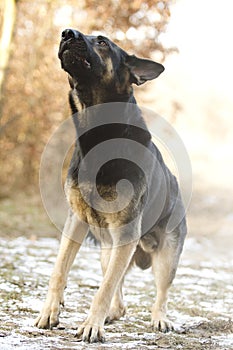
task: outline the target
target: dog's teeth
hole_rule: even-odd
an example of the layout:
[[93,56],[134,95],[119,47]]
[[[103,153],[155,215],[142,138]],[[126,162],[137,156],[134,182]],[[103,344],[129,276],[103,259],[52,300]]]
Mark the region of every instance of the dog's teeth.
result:
[[87,61],[88,60],[82,57],[77,58],[86,66],[86,68],[90,69],[91,67],[90,63]]
[[89,68],[91,67],[90,63],[85,59],[84,61],[85,65]]

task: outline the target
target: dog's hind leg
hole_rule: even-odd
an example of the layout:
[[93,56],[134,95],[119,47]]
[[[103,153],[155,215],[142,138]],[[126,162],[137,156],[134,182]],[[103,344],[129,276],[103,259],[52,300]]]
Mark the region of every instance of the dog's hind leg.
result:
[[[110,309],[107,316],[105,320],[105,323],[110,323],[114,320],[120,319],[120,317],[124,315],[126,310],[125,309],[123,302],[123,296],[122,289],[124,278],[124,276],[119,283],[117,287],[114,295],[111,302]],[[112,251],[112,249],[110,248],[102,248],[101,253],[101,263],[103,274],[104,275],[105,275],[110,259]]]
[[87,232],[87,225],[79,220],[76,215],[71,212],[70,213],[67,218],[63,231],[58,254],[53,272],[50,279],[48,292],[46,300],[42,310],[40,314],[37,318],[35,322],[35,326],[42,328],[50,328],[57,326],[59,322],[60,304],[64,304],[63,295],[64,289],[66,285],[67,277],[75,257]]
[[164,240],[154,253],[152,253],[152,268],[154,273],[156,286],[157,290],[156,299],[155,303],[152,308],[152,325],[154,330],[158,330],[164,332],[170,331],[174,329],[172,322],[168,319],[166,315],[167,309],[167,300],[169,287],[170,287],[175,276],[180,254],[182,249],[183,243],[179,233],[175,232],[165,233],[166,236]]

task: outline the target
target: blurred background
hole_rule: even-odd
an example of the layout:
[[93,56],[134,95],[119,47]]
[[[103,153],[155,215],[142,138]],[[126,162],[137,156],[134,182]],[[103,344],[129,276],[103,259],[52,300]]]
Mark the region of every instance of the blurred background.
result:
[[0,215],[0,234],[8,234],[47,234],[51,229],[41,204],[38,181],[41,154],[52,133],[60,123],[70,115],[68,103],[66,97],[69,88],[65,72],[61,70],[57,54],[61,31],[68,27],[74,27],[85,33],[104,33],[124,49],[141,57],[149,57],[165,64],[166,71],[154,82],[148,83],[136,90],[137,99],[140,104],[157,112],[173,126],[182,138],[191,159],[193,170],[193,197],[189,211],[190,235],[215,235],[221,241],[223,236],[230,240],[233,226],[232,204],[233,152],[232,83],[233,79],[231,37],[233,30],[231,2],[226,0],[219,1],[183,0],[172,1],[168,0],[134,0],[129,2],[118,0],[109,0],[102,2],[91,0],[41,0],[36,2],[27,0],[0,0]]
[[[46,293],[48,281],[55,259],[60,233],[48,218],[41,199],[39,184],[39,175],[41,155],[50,137],[59,125],[71,115],[67,97],[69,87],[66,74],[61,68],[57,55],[61,32],[64,28],[74,27],[87,34],[104,33],[130,53],[162,62],[166,68],[164,73],[156,80],[134,89],[138,103],[161,116],[175,129],[183,141],[192,163],[193,179],[192,199],[188,211],[188,234],[169,303],[170,314],[180,331],[169,335],[153,334],[148,327],[150,316],[149,312],[154,294],[153,278],[149,270],[143,273],[135,268],[126,278],[128,315],[123,322],[114,323],[110,329],[113,349],[165,348],[172,349],[233,349],[232,297],[233,293],[233,254],[232,245],[233,223],[233,116],[232,84],[233,80],[232,19],[233,2],[228,0],[130,0],[107,0],[103,1],[87,0],[0,0],[0,268],[0,289],[1,349],[39,349],[44,348],[63,349],[79,348],[76,339],[72,348],[73,335],[71,326],[85,317],[86,309],[101,279],[99,255],[93,247],[83,246],[75,264],[77,268],[72,270],[66,294],[66,308],[62,311],[64,328],[42,333],[31,327]],[[59,219],[64,215],[64,211],[50,190]],[[58,139],[52,158],[56,161],[61,147]],[[170,127],[163,132],[169,142],[174,135]],[[61,140],[70,136],[60,132]],[[57,184],[59,178],[58,174],[52,177]],[[174,166],[168,156],[168,164]]]

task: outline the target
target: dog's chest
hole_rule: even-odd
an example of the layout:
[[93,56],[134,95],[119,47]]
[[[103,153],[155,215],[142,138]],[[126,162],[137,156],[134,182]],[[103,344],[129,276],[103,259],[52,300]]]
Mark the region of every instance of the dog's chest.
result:
[[[74,212],[78,215],[79,219],[83,221],[88,223],[90,225],[97,226],[95,225],[99,226],[100,222],[99,224],[100,219],[97,215],[90,202],[90,191],[91,193],[90,185],[87,183],[81,184],[83,185],[75,186],[71,181],[67,181],[65,185],[65,191],[68,203],[69,203],[73,211]],[[103,217],[102,220],[103,222]]]
[[74,213],[78,215],[79,219],[85,222],[92,227],[92,230],[97,231],[101,228],[115,227],[119,227],[123,223],[124,223],[129,215],[128,211],[122,210],[113,212],[105,209],[110,206],[110,203],[115,200],[116,193],[111,186],[102,186],[97,189],[93,187],[93,185],[87,182],[86,183],[82,183],[77,186],[70,180],[67,180],[65,187],[65,191],[68,202]]

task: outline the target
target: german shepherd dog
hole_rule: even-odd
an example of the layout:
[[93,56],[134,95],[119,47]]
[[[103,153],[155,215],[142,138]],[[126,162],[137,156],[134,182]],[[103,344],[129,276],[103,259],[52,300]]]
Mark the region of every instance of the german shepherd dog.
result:
[[[125,274],[134,263],[143,269],[152,266],[157,292],[156,300],[152,308],[152,326],[155,331],[167,332],[174,329],[171,321],[167,318],[166,309],[168,290],[174,278],[186,233],[185,213],[176,179],[167,168],[157,147],[153,144],[151,135],[147,128],[133,94],[132,84],[140,85],[149,80],[155,79],[165,70],[161,64],[145,59],[141,59],[127,53],[106,37],[85,35],[73,29],[63,30],[58,54],[63,69],[67,72],[71,89],[69,96],[77,138],[65,186],[66,195],[70,208],[64,227],[58,255],[50,281],[47,297],[42,310],[34,324],[40,328],[51,328],[57,326],[59,322],[60,304],[64,303],[63,294],[70,268],[83,241],[90,232],[101,245],[101,265],[103,273],[103,280],[92,302],[88,317],[78,329],[77,336],[87,342],[104,341],[104,324],[120,318],[126,312],[123,302],[122,287]],[[98,160],[110,152],[104,164],[99,165]],[[94,148],[98,150],[93,157],[88,157]],[[105,148],[97,148],[102,144],[107,144]],[[98,172],[94,173],[97,166]]]

